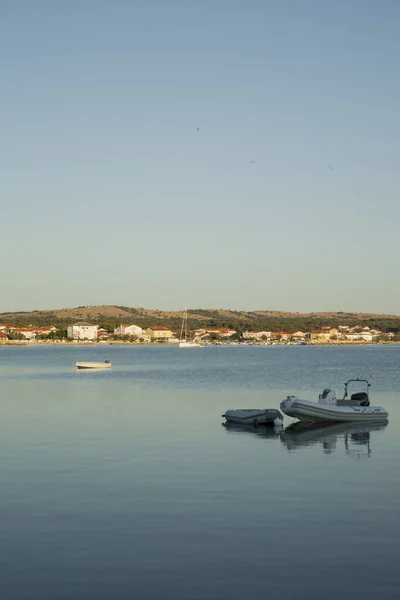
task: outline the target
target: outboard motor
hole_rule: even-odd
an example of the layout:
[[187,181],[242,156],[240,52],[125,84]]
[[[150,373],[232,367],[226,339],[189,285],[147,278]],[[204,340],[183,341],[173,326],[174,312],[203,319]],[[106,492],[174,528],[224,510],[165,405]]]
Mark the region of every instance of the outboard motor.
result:
[[327,388],[323,390],[323,393],[319,395],[319,403],[328,404],[335,404],[336,400],[336,395],[335,391],[328,388]]

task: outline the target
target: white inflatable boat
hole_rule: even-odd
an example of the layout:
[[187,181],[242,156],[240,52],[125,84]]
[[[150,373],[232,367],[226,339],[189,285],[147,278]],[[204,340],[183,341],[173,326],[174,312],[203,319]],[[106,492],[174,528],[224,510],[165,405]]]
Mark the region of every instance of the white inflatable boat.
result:
[[276,427],[282,426],[283,422],[283,415],[276,409],[232,409],[226,411],[222,416],[227,420],[225,421],[232,423],[256,426],[260,424],[265,425],[271,425]]
[[[342,399],[337,399],[335,391],[327,388],[319,396],[318,402],[300,399],[293,395],[289,396],[281,402],[280,409],[287,415],[299,419],[300,421],[323,422],[351,422],[355,421],[364,422],[383,422],[388,420],[388,413],[383,407],[377,406],[370,406],[369,396],[368,392],[370,385],[367,380],[355,379],[350,379],[345,385],[344,395]],[[361,391],[354,393],[348,399],[348,385],[352,382],[359,382],[367,384],[367,391]]]

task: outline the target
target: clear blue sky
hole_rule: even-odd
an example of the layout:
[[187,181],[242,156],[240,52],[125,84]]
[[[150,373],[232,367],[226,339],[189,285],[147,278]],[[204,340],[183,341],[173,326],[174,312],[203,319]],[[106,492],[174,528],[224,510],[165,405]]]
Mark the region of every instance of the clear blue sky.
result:
[[400,313],[399,239],[400,39],[400,3],[396,0],[130,0],[36,0],[2,1],[0,28],[0,166],[1,229],[0,310],[24,310],[94,304],[118,304],[165,309],[188,307],[249,309],[344,310]]

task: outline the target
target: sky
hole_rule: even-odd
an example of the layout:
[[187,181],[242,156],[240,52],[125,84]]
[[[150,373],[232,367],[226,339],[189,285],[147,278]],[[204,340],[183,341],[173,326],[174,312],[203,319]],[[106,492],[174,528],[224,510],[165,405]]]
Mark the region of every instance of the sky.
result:
[[0,33],[0,311],[47,309],[100,304],[111,304],[164,309],[229,308],[238,310],[355,311],[400,314],[399,238],[400,36],[400,3],[396,0],[156,0],[73,0],[64,3],[51,0],[1,0]]

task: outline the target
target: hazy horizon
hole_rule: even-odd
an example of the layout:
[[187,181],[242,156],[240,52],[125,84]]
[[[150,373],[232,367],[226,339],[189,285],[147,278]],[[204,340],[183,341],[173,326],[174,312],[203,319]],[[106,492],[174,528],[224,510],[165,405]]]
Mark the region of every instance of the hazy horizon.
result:
[[400,217],[398,159],[400,84],[397,74],[400,51],[400,4],[393,2],[286,0],[229,0],[193,2],[182,0],[115,2],[87,0],[83,3],[21,2],[4,5],[0,27],[0,65],[3,76],[1,127],[1,280],[0,311],[40,310],[43,306],[120,305],[182,310],[183,306],[229,307],[234,310],[274,310],[308,312],[338,311],[395,314],[400,304],[398,221]]

